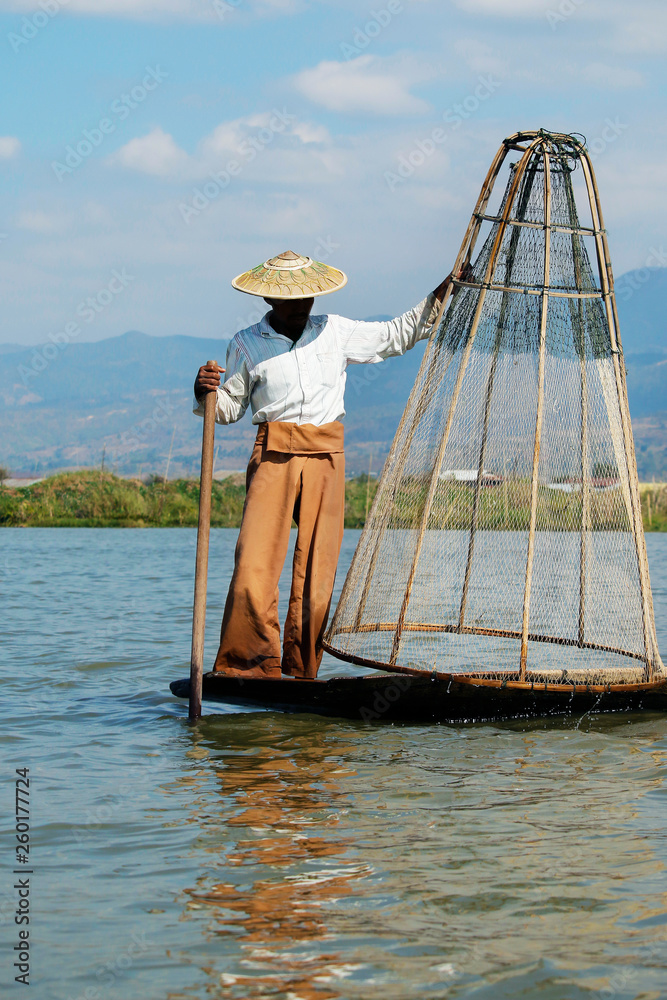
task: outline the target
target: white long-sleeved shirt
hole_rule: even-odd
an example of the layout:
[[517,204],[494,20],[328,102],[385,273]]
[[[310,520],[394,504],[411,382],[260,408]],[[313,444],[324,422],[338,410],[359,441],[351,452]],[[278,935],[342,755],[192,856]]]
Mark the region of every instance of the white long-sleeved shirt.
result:
[[[253,424],[269,421],[281,421],[320,426],[343,418],[347,365],[376,363],[392,356],[399,356],[429,335],[440,304],[432,294],[415,307],[401,316],[386,322],[361,322],[334,315],[310,316],[300,339],[296,343],[272,329],[266,314],[259,323],[237,333],[229,343],[226,360],[226,381],[217,389],[216,422],[226,424],[239,420],[250,404]],[[204,405],[195,399],[194,412],[203,416]]]

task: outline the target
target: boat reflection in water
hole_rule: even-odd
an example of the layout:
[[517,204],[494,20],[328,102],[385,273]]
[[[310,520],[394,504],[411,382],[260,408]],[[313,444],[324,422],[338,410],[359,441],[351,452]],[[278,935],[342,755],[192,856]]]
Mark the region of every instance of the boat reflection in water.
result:
[[[198,803],[204,837],[209,838],[208,852],[217,855],[215,868],[202,875],[188,892],[185,918],[206,916],[208,936],[219,937],[221,965],[231,970],[223,972],[205,966],[221,986],[223,996],[253,1000],[259,995],[299,997],[303,1000],[330,1000],[343,996],[338,987],[360,967],[346,963],[335,947],[327,948],[327,905],[355,893],[355,884],[373,874],[367,865],[345,859],[353,845],[349,839],[341,839],[338,832],[341,815],[349,804],[347,795],[339,790],[338,778],[355,772],[341,766],[340,758],[348,748],[336,740],[335,747],[320,734],[312,733],[307,741],[286,738],[268,746],[249,746],[241,725],[242,745],[228,744],[220,755],[207,761],[220,793],[217,801],[211,801],[211,787]],[[190,754],[208,756],[204,740]]]
[[[162,786],[183,816],[184,848],[180,927],[166,926],[170,961],[191,969],[190,985],[167,1000],[210,997],[237,1000],[401,1000],[418,995],[571,998],[643,996],[656,999],[664,993],[667,860],[664,847],[665,727],[661,717],[625,716],[467,726],[364,726],[271,713],[205,717],[195,730],[183,727],[184,764],[177,781]],[[631,992],[617,988],[624,976]]]

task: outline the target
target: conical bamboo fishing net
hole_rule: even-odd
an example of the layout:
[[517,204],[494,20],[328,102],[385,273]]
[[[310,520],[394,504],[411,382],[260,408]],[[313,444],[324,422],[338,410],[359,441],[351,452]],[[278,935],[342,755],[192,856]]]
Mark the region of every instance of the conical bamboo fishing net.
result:
[[[490,684],[600,689],[653,686],[667,679],[657,645],[611,267],[593,169],[584,145],[576,137],[539,131],[518,133],[502,143],[484,184],[453,271],[461,276],[449,290],[393,444],[324,645],[339,658],[379,668],[424,670]],[[517,151],[498,213],[487,214],[493,186],[510,151]],[[580,224],[572,179],[581,181],[589,224]]]

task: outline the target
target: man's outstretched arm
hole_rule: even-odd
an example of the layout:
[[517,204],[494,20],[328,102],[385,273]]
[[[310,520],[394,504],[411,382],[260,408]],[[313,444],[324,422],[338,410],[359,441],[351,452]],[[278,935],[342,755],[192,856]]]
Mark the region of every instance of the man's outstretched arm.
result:
[[343,348],[346,354],[348,363],[372,363],[394,356],[402,355],[419,341],[427,338],[430,334],[439,312],[440,306],[452,279],[452,275],[448,275],[425,299],[412,309],[395,319],[384,322],[363,322],[341,321],[350,324],[343,336]]

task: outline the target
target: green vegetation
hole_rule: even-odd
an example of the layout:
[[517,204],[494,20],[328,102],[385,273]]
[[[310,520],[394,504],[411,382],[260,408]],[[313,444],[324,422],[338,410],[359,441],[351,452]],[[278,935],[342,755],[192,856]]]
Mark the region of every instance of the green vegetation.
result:
[[[480,530],[529,530],[531,509],[531,483],[526,479],[509,479],[497,486],[481,488],[476,524]],[[428,524],[429,529],[468,530],[473,515],[474,485],[469,483],[444,481],[437,485]],[[580,490],[564,491],[540,485],[537,494],[537,530],[560,531],[576,531],[580,529],[582,514],[582,495]],[[589,524],[592,531],[629,531],[629,522],[621,489],[619,485],[605,489],[592,489],[589,495]],[[422,481],[405,477],[396,493],[395,502],[389,521],[389,528],[415,528],[419,526],[428,485]],[[665,530],[665,517],[667,513],[667,487],[643,487],[642,502],[645,530]]]
[[[39,527],[170,527],[197,525],[199,486],[192,480],[177,480],[165,483],[160,477],[152,477],[150,482],[122,479],[105,472],[88,470],[80,472],[59,474],[27,487],[16,489],[0,488],[0,525],[15,525]],[[246,488],[237,476],[213,484],[211,524],[217,527],[236,527],[240,522]]]
[[667,531],[667,484],[640,484],[640,492],[644,527],[644,531]]
[[346,482],[345,495],[345,528],[362,528],[365,523],[367,512],[370,508],[377,490],[377,479],[365,475],[361,475]]
[[[122,479],[106,472],[89,470],[55,475],[29,487],[15,488],[0,486],[0,525],[42,527],[168,527],[193,526],[197,525],[199,488],[197,482],[183,479],[165,482],[162,477],[152,476],[147,482]],[[530,488],[527,482],[517,481],[482,489],[478,523],[480,528],[521,530],[529,526]],[[430,528],[462,529],[469,527],[474,491],[468,484],[444,482],[438,486],[429,524]],[[538,496],[539,522],[553,530],[576,530],[580,513],[581,495],[541,489]],[[244,476],[236,475],[213,484],[211,524],[215,527],[239,527],[245,495]],[[362,528],[377,489],[377,480],[363,475],[346,482],[345,523],[346,528]],[[404,480],[396,497],[396,506],[389,525],[398,529],[418,526],[426,487],[416,481]],[[618,530],[626,527],[623,505],[616,490],[593,494],[591,498],[591,522],[594,530]],[[660,484],[643,484],[640,488],[644,526],[646,531],[667,531],[667,486]]]

